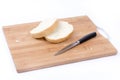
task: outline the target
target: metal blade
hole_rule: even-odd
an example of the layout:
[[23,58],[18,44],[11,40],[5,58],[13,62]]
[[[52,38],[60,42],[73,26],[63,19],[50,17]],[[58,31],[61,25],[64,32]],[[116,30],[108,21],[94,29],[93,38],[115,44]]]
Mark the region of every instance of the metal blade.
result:
[[59,55],[63,53],[76,46],[81,42],[79,41],[77,41],[67,46],[56,53],[55,56]]
[[55,54],[55,56],[61,54],[74,47],[81,43],[82,43],[90,39],[95,37],[96,36],[96,32],[91,32],[93,33],[90,33],[81,38],[77,41],[69,45],[62,49],[58,52]]

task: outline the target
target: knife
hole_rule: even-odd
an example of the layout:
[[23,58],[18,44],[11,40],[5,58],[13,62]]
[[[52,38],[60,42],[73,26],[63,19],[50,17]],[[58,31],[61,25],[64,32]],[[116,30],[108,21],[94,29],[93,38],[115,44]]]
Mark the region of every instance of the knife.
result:
[[59,55],[67,51],[80,44],[90,39],[94,38],[97,34],[96,32],[91,32],[93,33],[90,33],[84,36],[78,40],[73,43],[70,44],[59,51],[55,54],[55,56]]

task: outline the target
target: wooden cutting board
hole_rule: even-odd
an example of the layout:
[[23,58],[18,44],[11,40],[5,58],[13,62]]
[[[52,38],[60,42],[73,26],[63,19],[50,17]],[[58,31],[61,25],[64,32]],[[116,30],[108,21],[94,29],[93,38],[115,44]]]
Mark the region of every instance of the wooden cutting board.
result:
[[[32,38],[29,32],[31,29],[39,25],[40,22],[36,22],[20,24],[8,26],[4,26],[3,28],[9,48],[11,52],[14,62],[16,66],[17,71],[20,72],[28,71],[38,69],[50,67],[58,65],[70,63],[85,60],[97,58],[113,55],[115,55],[117,52],[115,48],[113,46],[108,40],[98,33],[98,32],[95,25],[92,22],[87,16],[80,16],[78,17],[74,17],[62,19],[58,19],[61,20],[63,20],[68,22],[74,26],[74,31],[72,35],[69,39],[64,42],[58,44],[54,44],[50,43],[43,39],[36,39]],[[85,35],[96,30],[97,34],[97,37],[94,38],[80,45],[79,45],[68,51],[63,54],[56,56],[54,56],[55,53],[67,45],[73,42],[74,42]]]

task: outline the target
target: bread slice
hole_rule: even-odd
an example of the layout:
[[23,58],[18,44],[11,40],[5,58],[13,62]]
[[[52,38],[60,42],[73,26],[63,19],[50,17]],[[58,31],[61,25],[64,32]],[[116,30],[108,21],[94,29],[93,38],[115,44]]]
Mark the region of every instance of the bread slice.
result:
[[57,23],[57,19],[47,19],[43,21],[42,21],[38,26],[30,31],[30,35],[31,34],[33,38],[41,38],[49,34],[55,30],[58,24]]
[[73,26],[67,22],[63,21],[59,21],[58,24],[57,28],[54,30],[54,32],[46,36],[45,37],[46,40],[52,43],[58,43],[64,41],[69,38],[73,31]]

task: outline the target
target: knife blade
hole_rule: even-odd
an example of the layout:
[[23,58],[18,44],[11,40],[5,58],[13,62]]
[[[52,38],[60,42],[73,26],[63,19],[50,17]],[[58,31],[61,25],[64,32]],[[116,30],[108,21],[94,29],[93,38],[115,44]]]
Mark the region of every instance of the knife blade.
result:
[[93,33],[90,33],[84,36],[78,40],[73,43],[72,43],[60,50],[55,54],[55,56],[59,55],[67,51],[80,44],[89,40],[90,39],[94,38],[97,34],[96,32],[91,32]]

